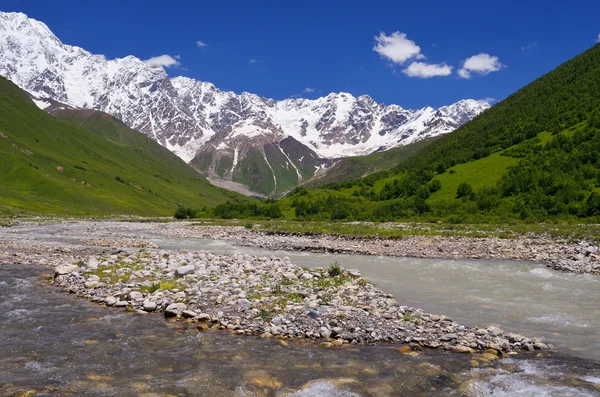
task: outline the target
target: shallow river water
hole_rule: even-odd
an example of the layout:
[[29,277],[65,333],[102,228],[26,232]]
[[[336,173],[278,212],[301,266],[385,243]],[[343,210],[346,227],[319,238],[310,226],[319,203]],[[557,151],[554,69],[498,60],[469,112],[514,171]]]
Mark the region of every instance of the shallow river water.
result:
[[392,294],[404,304],[422,308],[431,313],[443,314],[462,324],[471,325],[497,325],[513,332],[539,337],[555,345],[558,349],[571,355],[594,360],[600,363],[600,275],[565,273],[549,269],[542,264],[505,260],[453,260],[383,257],[356,255],[322,254],[275,251],[236,246],[226,241],[152,238],[150,240],[162,248],[193,250],[204,249],[222,254],[245,253],[260,255],[288,256],[293,263],[303,266],[327,266],[333,261],[338,261],[346,268],[357,268],[369,280],[385,291]]
[[434,313],[445,314],[461,323],[487,325],[494,323],[510,331],[541,337],[555,345],[558,351],[549,357],[521,353],[515,358],[473,366],[474,356],[425,349],[414,356],[404,355],[389,345],[363,346],[323,349],[312,343],[269,340],[246,336],[233,336],[221,331],[197,332],[193,324],[180,321],[167,321],[160,315],[138,315],[115,308],[105,308],[77,298],[52,286],[42,285],[41,275],[48,270],[34,265],[0,266],[0,397],[32,389],[40,395],[97,396],[439,396],[454,395],[497,396],[600,396],[600,299],[599,295],[600,277],[558,273],[537,264],[511,261],[458,261],[274,252],[232,245],[222,241],[147,237],[163,249],[209,250],[213,252],[289,256],[294,263],[305,266],[325,266],[336,259],[348,268],[359,268],[368,279],[406,304],[417,306]]

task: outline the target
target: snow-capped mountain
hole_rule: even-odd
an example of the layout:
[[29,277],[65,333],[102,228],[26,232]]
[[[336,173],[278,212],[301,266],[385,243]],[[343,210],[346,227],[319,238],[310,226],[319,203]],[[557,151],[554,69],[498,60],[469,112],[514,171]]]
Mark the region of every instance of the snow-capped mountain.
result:
[[[301,99],[272,100],[245,92],[241,94],[221,91],[212,84],[184,77],[170,78],[161,66],[152,66],[133,56],[108,60],[102,55],[95,55],[81,48],[62,43],[45,24],[20,13],[0,13],[0,73],[44,103],[45,97],[75,107],[96,109],[114,115],[131,127],[153,138],[207,175],[241,183],[263,193],[282,191],[310,177],[332,159],[369,153],[403,145],[452,131],[490,106],[487,102],[469,99],[436,109],[430,107],[414,110],[377,103],[367,95],[356,97],[346,93],[333,93],[315,100]],[[273,179],[274,183],[258,190],[249,180],[260,174],[262,178]],[[289,173],[294,181],[287,183],[278,182],[279,173]]]

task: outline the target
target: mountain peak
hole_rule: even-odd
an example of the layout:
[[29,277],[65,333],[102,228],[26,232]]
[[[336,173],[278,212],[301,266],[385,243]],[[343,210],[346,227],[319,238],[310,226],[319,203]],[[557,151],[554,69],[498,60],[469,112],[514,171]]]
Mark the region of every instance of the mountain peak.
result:
[[[290,171],[295,161],[306,156],[327,159],[366,154],[379,150],[399,146],[449,132],[487,108],[489,104],[482,101],[465,100],[440,108],[439,113],[429,106],[418,110],[406,110],[399,106],[378,104],[368,94],[356,97],[346,92],[332,93],[317,99],[294,98],[278,101],[247,92],[237,93],[220,90],[211,83],[181,76],[170,78],[162,66],[154,67],[132,55],[115,59],[93,54],[81,48],[64,44],[44,24],[19,13],[0,13],[0,73],[40,100],[46,98],[79,108],[99,110],[113,115],[131,127],[149,136],[188,162],[205,146],[231,153],[232,170],[222,175],[234,175],[233,169],[247,155],[262,157],[280,156]],[[311,162],[304,174],[314,173],[323,163]],[[288,148],[292,153],[284,153],[279,143],[289,138]],[[294,153],[302,153],[298,159],[293,159]],[[265,145],[271,145],[267,156]]]

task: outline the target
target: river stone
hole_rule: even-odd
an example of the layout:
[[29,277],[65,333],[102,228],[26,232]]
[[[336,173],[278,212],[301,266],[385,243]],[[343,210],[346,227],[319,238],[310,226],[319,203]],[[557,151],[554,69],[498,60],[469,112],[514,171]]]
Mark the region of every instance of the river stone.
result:
[[208,322],[212,321],[212,319],[210,315],[206,313],[201,313],[197,315],[197,320],[200,321]]
[[459,345],[455,346],[454,346],[450,349],[454,352],[459,353],[471,353],[474,351],[470,348],[465,346]]
[[182,277],[188,274],[189,274],[193,273],[195,269],[194,265],[185,265],[178,268],[177,268],[175,272],[178,277]]
[[197,316],[197,313],[191,310],[183,310],[182,312],[182,316],[185,318],[192,318]]
[[544,350],[548,349],[548,346],[546,344],[542,343],[534,343],[533,348],[539,350]]
[[95,257],[91,256],[88,259],[87,263],[87,267],[91,269],[97,269],[98,265],[99,267],[99,263],[98,261]]
[[442,341],[450,341],[458,338],[457,334],[453,333],[447,333],[449,334],[444,334],[441,338]]
[[56,278],[57,276],[69,274],[78,270],[79,268],[78,266],[74,265],[60,265],[55,268],[55,270],[54,274]]
[[157,308],[157,304],[154,302],[150,301],[146,301],[143,305],[143,310],[148,312],[155,311]]
[[186,311],[186,305],[182,303],[173,303],[169,305],[168,305],[164,313],[165,317],[173,317],[180,316],[185,309]]
[[534,349],[533,345],[529,344],[525,344],[524,346],[523,344],[523,350],[529,351],[533,351]]
[[521,335],[513,333],[510,333],[507,335],[509,340],[512,342],[521,342],[526,339],[525,338],[525,337]]
[[143,298],[143,294],[141,292],[137,291],[133,291],[129,293],[129,298],[134,301],[139,300]]
[[487,328],[488,332],[493,336],[497,336],[503,333],[503,332],[500,328],[493,326],[491,326]]
[[116,304],[117,303],[117,299],[115,297],[111,296],[110,296],[105,299],[105,303],[109,306],[112,306]]
[[343,332],[343,328],[339,327],[333,327],[331,330],[331,336],[335,337]]
[[286,272],[282,274],[285,279],[290,280],[296,280],[297,278],[297,276],[292,272]]

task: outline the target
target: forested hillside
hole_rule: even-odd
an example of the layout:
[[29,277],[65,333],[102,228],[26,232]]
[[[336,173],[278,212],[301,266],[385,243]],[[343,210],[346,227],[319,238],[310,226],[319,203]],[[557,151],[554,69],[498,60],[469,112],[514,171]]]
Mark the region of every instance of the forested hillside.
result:
[[515,220],[532,221],[587,219],[600,222],[600,44],[595,46],[521,89],[452,133],[425,147],[393,169],[348,182],[332,183],[315,190],[298,189],[278,203],[283,216],[293,219],[399,220],[405,219],[444,220],[452,222],[499,221]]

